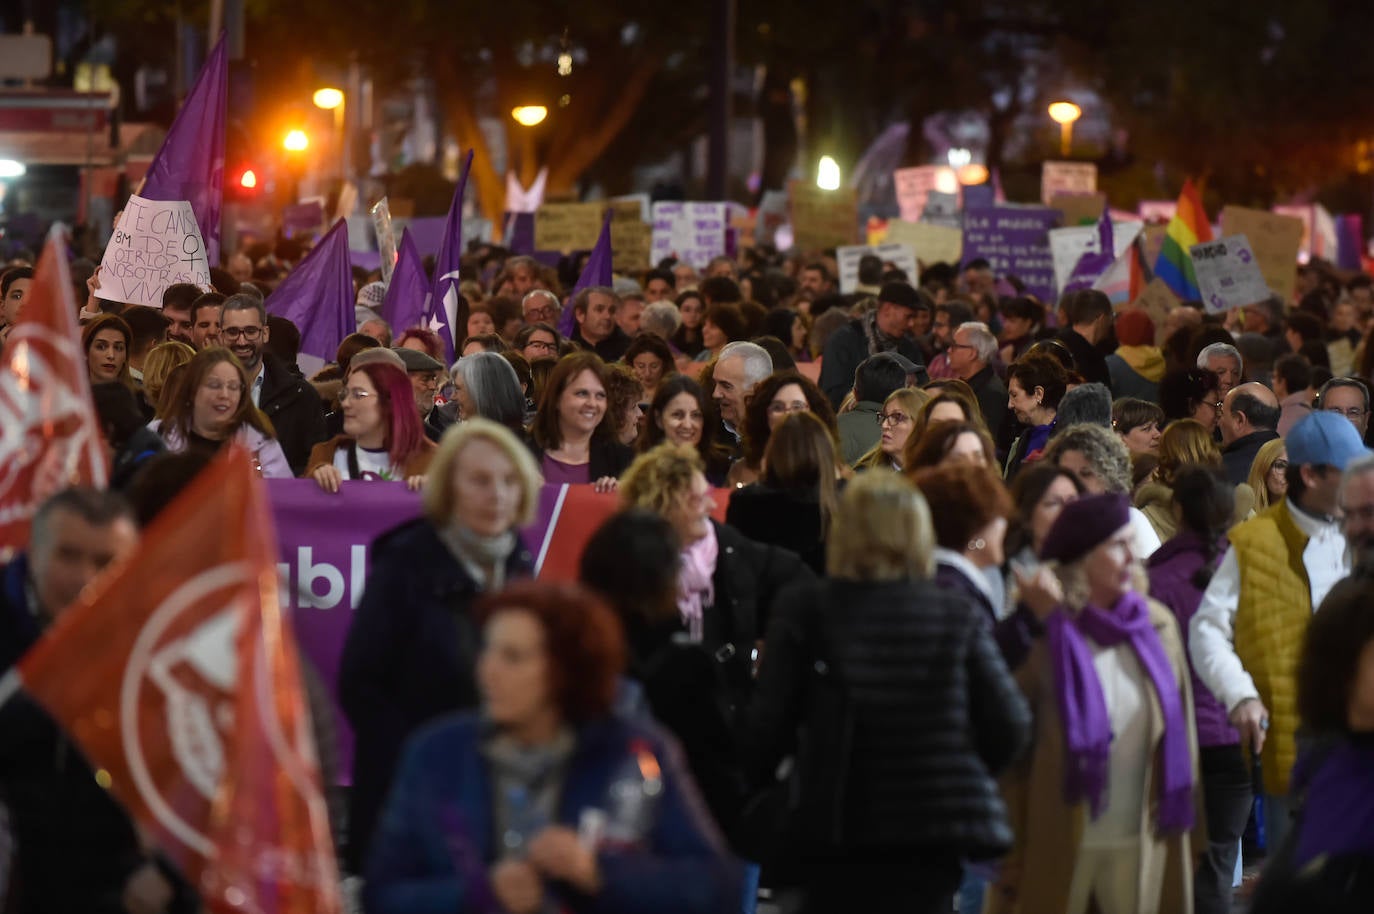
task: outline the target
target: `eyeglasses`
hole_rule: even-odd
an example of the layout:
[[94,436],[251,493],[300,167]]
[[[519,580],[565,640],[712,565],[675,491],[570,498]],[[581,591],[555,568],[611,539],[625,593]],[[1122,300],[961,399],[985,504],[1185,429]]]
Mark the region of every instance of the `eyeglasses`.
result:
[[889,412],[876,414],[876,419],[879,426],[883,427],[889,424],[898,425],[911,421],[911,417],[905,413],[899,412]]
[[263,331],[263,327],[252,326],[240,328],[222,328],[220,334],[224,339],[231,340],[236,340],[241,337],[248,342],[252,342],[258,340],[261,336]]
[[1366,410],[1359,407],[1352,407],[1343,409],[1336,407],[1328,407],[1323,410],[1328,413],[1343,415],[1349,419],[1353,420],[1357,420],[1366,415]]
[[537,340],[530,340],[525,345],[525,349],[533,349],[548,352],[556,351],[557,347],[556,343]]
[[232,393],[241,393],[244,389],[242,384],[238,382],[229,382],[227,383],[216,380],[214,381],[208,381],[202,384],[202,388],[208,390],[216,392],[227,390]]
[[1278,459],[1271,465],[1270,472],[1285,472],[1289,466],[1289,462],[1285,459]]
[[977,348],[970,344],[966,344],[955,342],[951,342],[947,348],[951,350],[958,349],[968,349],[973,350]]
[[362,402],[361,401],[377,396],[375,393],[359,389],[344,389],[339,391],[338,398],[341,404],[351,399]]
[[786,404],[774,402],[769,404],[767,412],[771,415],[780,415],[793,413],[808,412],[809,406],[805,404]]

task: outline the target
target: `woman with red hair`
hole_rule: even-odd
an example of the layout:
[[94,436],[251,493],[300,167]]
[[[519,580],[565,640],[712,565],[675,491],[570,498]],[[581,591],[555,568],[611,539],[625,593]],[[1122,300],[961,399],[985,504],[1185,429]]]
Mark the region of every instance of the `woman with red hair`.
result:
[[343,419],[343,433],[313,447],[305,475],[315,480],[326,492],[338,492],[341,480],[403,480],[413,492],[422,486],[435,446],[425,435],[407,374],[392,364],[373,362],[357,366],[349,373],[338,395]]
[[424,352],[433,358],[441,362],[446,362],[446,355],[442,341],[438,334],[434,331],[423,327],[416,326],[408,328],[397,337],[394,348],[408,348]]
[[410,739],[374,838],[365,871],[364,908],[376,914],[491,911],[528,912],[554,910],[716,912],[739,908],[741,873],[703,807],[677,748],[656,726],[613,713],[614,700],[626,655],[620,622],[601,601],[574,585],[522,582],[486,596],[474,607],[484,633],[477,671],[482,711],[441,720]]

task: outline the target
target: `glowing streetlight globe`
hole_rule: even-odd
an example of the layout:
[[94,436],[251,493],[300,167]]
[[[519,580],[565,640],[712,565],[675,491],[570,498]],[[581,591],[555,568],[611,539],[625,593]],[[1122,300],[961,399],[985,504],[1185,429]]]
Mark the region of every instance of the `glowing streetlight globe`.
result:
[[1048,114],[1053,121],[1062,125],[1072,123],[1081,117],[1082,112],[1080,107],[1072,102],[1062,101],[1050,104],[1048,108]]
[[298,129],[293,129],[287,133],[283,141],[283,145],[286,150],[292,152],[301,152],[306,150],[309,145],[309,141],[305,131]]
[[533,127],[543,122],[547,116],[547,107],[539,105],[523,106],[514,108],[511,113],[514,120],[521,125],[527,127]]
[[841,173],[839,165],[833,157],[826,155],[820,158],[816,182],[819,189],[830,191],[837,190],[841,187]]
[[318,107],[325,110],[332,110],[344,103],[344,93],[337,88],[327,87],[315,91],[313,95],[313,103]]

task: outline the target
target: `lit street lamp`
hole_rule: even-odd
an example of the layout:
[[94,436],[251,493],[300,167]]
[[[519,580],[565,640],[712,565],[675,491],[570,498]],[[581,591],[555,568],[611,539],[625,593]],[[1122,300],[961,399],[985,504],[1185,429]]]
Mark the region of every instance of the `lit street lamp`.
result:
[[543,122],[547,116],[547,107],[540,105],[528,105],[514,108],[511,113],[514,120],[523,127],[533,127]]
[[303,130],[297,129],[292,129],[285,136],[283,142],[283,147],[289,152],[297,153],[305,151],[309,145],[309,140],[307,135]]
[[1050,118],[1061,126],[1061,156],[1069,157],[1071,151],[1073,124],[1081,117],[1082,111],[1078,105],[1067,101],[1061,101],[1049,104],[1048,111]]
[[823,155],[819,161],[816,183],[819,189],[830,191],[838,190],[841,185],[841,170],[836,160],[828,155]]
[[314,92],[312,98],[314,105],[320,109],[333,112],[334,126],[334,140],[338,147],[340,176],[343,181],[349,178],[349,170],[345,115],[345,95],[341,90],[331,87],[323,87]]

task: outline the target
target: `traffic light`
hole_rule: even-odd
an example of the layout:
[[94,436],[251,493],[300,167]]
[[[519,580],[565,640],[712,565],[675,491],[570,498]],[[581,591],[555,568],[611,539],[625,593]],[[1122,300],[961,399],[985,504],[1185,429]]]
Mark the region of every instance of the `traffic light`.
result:
[[242,202],[258,200],[263,178],[245,129],[241,122],[234,120],[227,125],[226,140],[226,177],[224,192],[226,199]]

